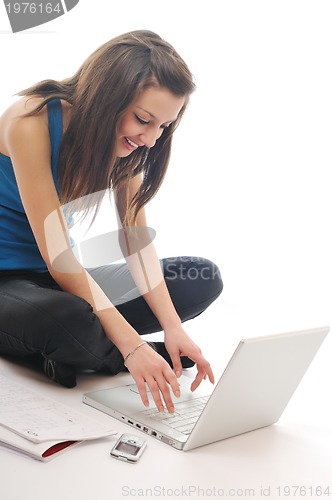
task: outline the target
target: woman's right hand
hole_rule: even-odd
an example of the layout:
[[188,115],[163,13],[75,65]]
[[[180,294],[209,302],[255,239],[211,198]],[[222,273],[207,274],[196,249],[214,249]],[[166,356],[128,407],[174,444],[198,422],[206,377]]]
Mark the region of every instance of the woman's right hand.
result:
[[165,405],[169,413],[174,413],[174,405],[171,392],[176,397],[180,397],[180,385],[174,372],[166,361],[152,348],[148,344],[144,344],[129,356],[126,361],[126,366],[135,380],[139,392],[144,406],[149,406],[149,400],[147,392],[147,388],[149,389],[159,412],[165,411]]

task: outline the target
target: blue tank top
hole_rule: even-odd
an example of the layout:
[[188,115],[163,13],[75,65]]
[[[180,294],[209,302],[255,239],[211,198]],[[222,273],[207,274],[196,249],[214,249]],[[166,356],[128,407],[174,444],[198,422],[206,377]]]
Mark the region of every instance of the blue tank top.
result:
[[[36,272],[47,272],[47,267],[40,253],[21,201],[16,181],[12,163],[10,158],[0,153],[0,270],[28,270]],[[53,177],[58,194],[59,193],[58,174],[58,158],[61,139],[63,131],[62,110],[61,101],[56,98],[47,104],[49,130],[51,145],[51,165]]]

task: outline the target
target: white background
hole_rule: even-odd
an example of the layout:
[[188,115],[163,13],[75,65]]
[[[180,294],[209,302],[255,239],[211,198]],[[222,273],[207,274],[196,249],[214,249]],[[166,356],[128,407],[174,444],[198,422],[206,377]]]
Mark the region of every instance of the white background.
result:
[[[0,4],[1,110],[5,109],[13,94],[37,81],[47,78],[61,79],[73,74],[81,63],[94,49],[113,36],[135,29],[152,29],[171,42],[187,62],[195,77],[197,88],[186,115],[175,136],[171,163],[164,185],[148,207],[150,225],[157,230],[156,243],[160,256],[185,254],[206,256],[220,266],[224,282],[223,296],[200,318],[188,325],[188,329],[212,361],[216,374],[222,369],[240,338],[332,324],[331,297],[331,182],[332,77],[331,62],[332,40],[332,4],[328,1],[284,0],[223,1],[169,0],[163,3],[148,0],[119,2],[80,0],[78,6],[57,20],[22,33],[11,34],[4,6]],[[331,411],[327,408],[331,395],[331,341],[328,337],[283,421],[285,427],[266,435],[267,442],[256,433],[207,448],[188,458],[155,441],[135,472],[122,464],[107,463],[111,490],[107,492],[105,476],[98,477],[96,498],[121,498],[126,477],[130,474],[132,488],[146,480],[146,487],[165,483],[169,488],[190,483],[238,488],[255,487],[257,497],[261,496],[259,488],[265,484],[328,484],[332,475]],[[65,472],[67,465],[76,459],[74,487],[70,492],[74,499],[93,491],[91,482],[98,464],[91,463],[90,486],[84,489],[79,479],[84,456],[101,457],[101,470],[106,470],[99,448],[78,448],[49,464],[34,464],[28,466],[34,480],[27,483],[33,492],[39,472],[48,470],[48,482]],[[28,460],[1,453],[1,479],[8,467],[25,469]],[[6,475],[5,490],[7,499],[18,499],[21,486]],[[96,378],[91,378],[73,391],[77,402],[87,386],[96,387]],[[63,393],[34,374],[34,381],[62,398]],[[4,372],[14,372],[14,366],[3,361]],[[38,498],[53,498],[47,489],[43,497],[37,486]],[[178,465],[170,472],[173,459]],[[157,469],[156,454],[161,458]]]

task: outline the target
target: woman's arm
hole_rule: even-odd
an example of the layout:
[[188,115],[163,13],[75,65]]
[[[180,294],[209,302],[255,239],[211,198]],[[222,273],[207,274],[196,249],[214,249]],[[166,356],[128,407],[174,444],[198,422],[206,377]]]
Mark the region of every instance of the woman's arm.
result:
[[144,207],[138,214],[135,227],[127,229],[123,222],[125,216],[127,200],[131,200],[138,190],[142,181],[141,174],[130,180],[129,191],[129,197],[119,189],[116,195],[116,202],[121,230],[122,249],[132,275],[143,297],[157,318],[165,334],[165,344],[172,361],[175,373],[179,377],[182,372],[180,356],[187,356],[196,362],[198,371],[196,378],[192,386],[192,390],[198,387],[203,378],[209,377],[210,381],[214,383],[214,378],[210,364],[203,356],[200,349],[189,337],[182,328],[181,321],[173,304],[166,285],[157,254],[149,234]]
[[[50,162],[51,152],[47,119],[41,114],[35,116],[15,118],[8,122],[5,132],[6,147],[11,158],[13,165],[22,202],[39,249],[51,275],[63,290],[83,298],[92,305],[94,312],[100,320],[107,336],[119,349],[124,357],[135,349],[141,340],[138,334],[112,304],[100,288],[76,259],[70,247],[68,234],[52,175]],[[144,404],[148,402],[145,384],[147,381],[158,409],[163,407],[161,395],[168,409],[172,409],[173,405],[169,389],[169,384],[175,395],[179,389],[178,381],[167,363],[154,351],[145,345],[131,357],[130,370],[136,382]],[[53,265],[55,257],[62,253],[61,267]]]

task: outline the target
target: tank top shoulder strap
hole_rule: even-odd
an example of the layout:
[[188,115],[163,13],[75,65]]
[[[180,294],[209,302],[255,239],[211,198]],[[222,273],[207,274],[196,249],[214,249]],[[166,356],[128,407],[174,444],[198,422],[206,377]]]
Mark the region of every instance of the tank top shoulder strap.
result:
[[63,133],[63,120],[62,107],[60,99],[53,99],[47,104],[48,118],[48,123],[51,145],[51,163],[52,171],[55,183],[58,190],[58,161],[60,145]]

